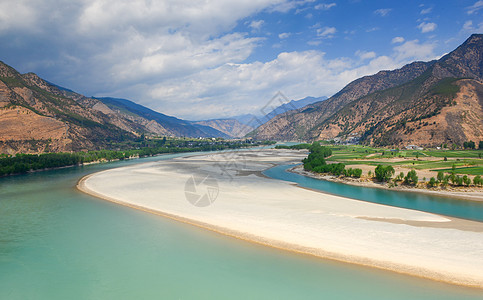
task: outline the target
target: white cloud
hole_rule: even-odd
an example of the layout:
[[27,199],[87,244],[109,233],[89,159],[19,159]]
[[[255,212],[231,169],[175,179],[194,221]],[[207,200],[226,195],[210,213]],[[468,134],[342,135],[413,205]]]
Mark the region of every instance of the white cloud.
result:
[[320,40],[310,40],[312,41],[308,41],[307,44],[311,46],[318,46],[323,42]]
[[434,43],[426,43],[422,44],[417,40],[413,40],[411,41],[406,41],[404,44],[394,47],[394,56],[396,61],[403,61],[408,62],[416,60],[430,60],[435,59],[438,57],[434,54],[434,50],[436,46]]
[[[175,0],[155,1],[133,0],[65,0],[66,5],[59,5],[57,0],[16,0],[11,2],[6,10],[5,1],[0,1],[0,34],[25,30],[30,32],[14,41],[31,46],[30,39],[44,42],[34,50],[47,51],[49,55],[28,61],[28,71],[42,70],[53,75],[45,79],[72,88],[81,93],[86,89],[92,95],[128,98],[159,111],[180,117],[196,119],[234,115],[240,112],[255,112],[279,90],[294,99],[312,96],[331,95],[356,78],[374,73],[382,69],[393,69],[413,60],[434,58],[434,44],[427,44],[416,41],[398,41],[391,54],[379,56],[373,51],[360,51],[352,58],[328,59],[322,51],[283,52],[268,62],[245,62],[264,39],[250,37],[247,33],[233,31],[237,24],[261,11],[280,11],[310,4],[314,1],[259,0],[249,1],[215,0]],[[310,29],[317,31],[317,38],[307,43],[312,46],[317,46],[337,33],[337,28],[316,26]],[[286,37],[285,33],[279,33],[281,39]]]
[[264,23],[264,21],[262,20],[256,20],[258,21],[253,21],[249,24],[249,28],[250,27],[254,30],[260,30],[262,26]]
[[470,19],[469,21],[466,21],[463,26],[463,30],[467,31],[471,31],[473,27],[473,23]]
[[41,5],[35,2],[31,3],[25,0],[18,0],[14,1],[0,1],[0,32],[10,30],[10,29],[17,30],[36,29],[35,26],[38,21],[38,16],[37,11],[42,11]]
[[393,9],[385,8],[383,9],[378,9],[374,11],[374,13],[383,17],[387,16],[392,10]]
[[470,20],[469,20],[465,22],[463,26],[463,30],[467,32],[474,33],[483,33],[483,22],[482,22],[476,25],[478,26],[473,26],[473,22]]
[[[161,110],[171,114],[187,118],[208,118],[235,115],[244,112],[258,113],[263,106],[277,91],[281,91],[291,99],[299,99],[308,95],[319,96],[325,95],[330,96],[338,91],[351,81],[363,76],[373,74],[383,69],[395,69],[415,60],[430,60],[437,57],[434,53],[435,44],[421,43],[417,40],[413,40],[394,47],[391,55],[385,56],[378,56],[372,51],[356,51],[356,60],[348,58],[327,59],[324,52],[318,51],[288,52],[280,53],[276,59],[266,62],[241,63],[225,64],[213,69],[204,69],[195,74],[152,85],[147,91],[145,99],[163,99],[167,105]],[[153,107],[158,103],[153,101],[144,103]]]
[[424,15],[425,14],[429,14],[432,10],[434,8],[430,7],[428,8],[422,9],[420,13],[420,14]]
[[416,27],[420,29],[422,33],[426,33],[434,31],[437,28],[437,24],[429,22],[430,23],[422,22]]
[[289,37],[290,37],[291,33],[285,32],[283,33],[281,33],[277,36],[281,39],[285,39]]
[[366,52],[368,51],[363,51],[359,50],[354,54],[357,56],[362,60],[364,60],[371,59],[376,57],[376,53],[372,51]]
[[289,0],[285,1],[279,1],[279,4],[275,5],[270,8],[270,11],[274,11],[279,12],[286,13],[295,8],[305,5],[305,4],[314,2],[316,0]]
[[397,36],[399,37],[394,37],[391,42],[391,43],[395,44],[396,43],[401,43],[405,41],[406,40],[402,37]]
[[[192,74],[204,68],[215,68],[227,63],[237,63],[246,59],[262,39],[251,38],[244,34],[230,32],[240,20],[286,1],[280,0],[237,1],[225,0],[175,0],[155,1],[133,0],[67,0],[65,5],[59,5],[57,1],[35,0],[16,0],[4,7],[6,1],[0,1],[0,34],[4,31],[15,32],[23,30],[28,32],[17,38],[16,42],[26,45],[41,40],[49,51],[48,58],[29,60],[28,71],[41,69],[56,75],[47,78],[54,82],[72,87],[81,92],[88,90],[93,94],[119,90],[125,86],[143,83],[159,82],[165,79]],[[255,21],[249,24],[256,28],[262,26],[263,20]]]
[[475,2],[473,5],[466,8],[469,15],[476,13],[481,9],[483,8],[483,1],[482,0]]
[[323,3],[316,5],[314,8],[318,10],[327,10],[331,9],[331,8],[336,6],[336,3],[330,3],[328,4]]
[[318,28],[316,32],[318,37],[327,38],[332,38],[336,32],[337,31],[335,27],[324,27],[322,28]]

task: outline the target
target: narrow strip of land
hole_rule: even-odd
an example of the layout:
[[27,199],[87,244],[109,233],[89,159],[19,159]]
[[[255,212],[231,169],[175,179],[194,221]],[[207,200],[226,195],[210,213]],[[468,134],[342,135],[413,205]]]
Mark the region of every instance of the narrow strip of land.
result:
[[[275,247],[332,259],[386,269],[398,272],[457,284],[483,288],[483,223],[449,218],[429,213],[363,202],[300,188],[291,183],[270,179],[259,175],[261,171],[275,165],[300,161],[305,155],[296,151],[259,150],[211,154],[181,158],[161,162],[149,163],[104,171],[83,178],[78,186],[82,191],[107,200],[162,215],[235,237]],[[193,200],[193,195],[206,196],[215,200],[211,205],[204,207],[194,206],[186,198]],[[208,186],[204,184],[206,178],[210,178]]]

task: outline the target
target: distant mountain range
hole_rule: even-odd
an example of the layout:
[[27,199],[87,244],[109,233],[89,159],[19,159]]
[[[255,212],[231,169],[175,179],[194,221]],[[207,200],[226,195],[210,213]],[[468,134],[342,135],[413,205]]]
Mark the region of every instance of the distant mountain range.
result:
[[[33,73],[21,74],[11,67],[0,61],[0,153],[33,153],[49,151],[73,151],[108,148],[117,143],[138,138],[141,134],[164,136],[191,137],[220,137],[224,138],[243,137],[254,128],[247,123],[243,123],[234,118],[197,121],[187,121],[160,113],[129,100],[109,97],[97,98],[84,96],[73,91],[42,79]],[[266,121],[289,108],[277,107],[269,116]],[[304,99],[300,101],[294,101],[290,107],[300,107],[310,99]]]
[[211,137],[229,137],[228,135],[211,127],[193,123],[159,113],[128,100],[111,98],[90,98],[43,80],[34,73],[21,74],[11,67],[0,61],[0,153],[34,153],[51,151],[55,152],[64,151],[75,151],[110,147],[114,143],[135,139],[142,134],[148,134],[164,136]]
[[298,100],[293,100],[286,102],[274,108],[265,115],[260,110],[260,114],[248,114],[222,119],[215,119],[191,122],[194,124],[205,125],[216,129],[232,137],[236,137],[240,138],[245,136],[259,126],[266,123],[276,116],[283,113],[296,109],[298,109],[312,103],[325,100],[328,97],[320,97],[316,98],[312,97],[308,97]]
[[355,137],[364,143],[379,146],[402,146],[410,144],[425,146],[433,146],[445,143],[454,143],[459,145],[468,140],[478,141],[483,139],[483,34],[474,34],[459,47],[439,60],[427,62],[414,62],[394,71],[383,71],[371,76],[365,76],[350,83],[339,92],[327,100],[308,105],[299,109],[280,114],[255,130],[254,137],[261,139],[292,140],[338,139],[345,140]]
[[459,145],[468,140],[479,141],[483,139],[483,34],[474,34],[458,48],[438,60],[427,62],[414,62],[394,71],[384,71],[355,80],[329,99],[308,97],[300,100],[287,102],[257,115],[243,115],[230,118],[195,121],[187,121],[160,113],[126,99],[87,97],[44,80],[33,73],[22,74],[0,61],[0,153],[34,153],[50,151],[73,151],[108,148],[117,143],[136,139],[143,134],[162,136],[211,137],[243,137],[248,134],[258,139],[287,140],[318,140],[322,139],[359,140],[363,143],[380,146],[402,146],[410,144],[429,146],[454,143]]

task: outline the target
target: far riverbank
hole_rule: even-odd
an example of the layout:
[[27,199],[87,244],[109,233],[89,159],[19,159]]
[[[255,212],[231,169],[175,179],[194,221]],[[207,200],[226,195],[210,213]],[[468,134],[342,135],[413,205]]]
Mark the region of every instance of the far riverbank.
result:
[[357,186],[399,191],[421,193],[446,197],[456,198],[464,200],[477,201],[483,201],[483,189],[476,187],[465,187],[457,188],[453,187],[439,188],[421,188],[404,185],[400,185],[392,187],[389,187],[387,183],[382,183],[376,182],[366,177],[360,179],[349,177],[340,177],[324,174],[320,174],[303,170],[303,165],[299,165],[286,170],[288,171],[297,174],[317,179],[347,184]]

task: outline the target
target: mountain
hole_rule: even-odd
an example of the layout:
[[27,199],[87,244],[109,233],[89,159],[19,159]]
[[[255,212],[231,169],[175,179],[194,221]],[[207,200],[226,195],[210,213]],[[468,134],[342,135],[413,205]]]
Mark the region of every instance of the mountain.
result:
[[118,143],[135,139],[142,134],[199,137],[227,137],[224,133],[203,125],[194,125],[189,122],[161,114],[127,100],[109,98],[103,99],[90,98],[48,82],[42,79],[33,73],[21,74],[11,67],[0,61],[0,153],[31,153],[87,150],[109,148]]
[[230,136],[209,126],[201,124],[193,124],[193,122],[183,120],[157,112],[126,99],[113,98],[107,97],[103,97],[101,98],[94,98],[100,101],[112,110],[122,115],[126,118],[138,118],[140,117],[151,122],[145,126],[153,133],[164,135],[196,137],[219,137],[228,138]]
[[233,138],[239,138],[244,137],[247,133],[252,132],[254,128],[249,125],[240,123],[238,120],[234,119],[211,119],[213,120],[194,121],[191,123],[200,126],[204,126],[212,128],[223,133],[227,136]]
[[226,119],[232,119],[236,120],[240,123],[244,125],[247,125],[252,126],[255,119],[258,118],[260,118],[253,114],[244,114],[242,115],[234,116]]
[[324,96],[322,97],[317,97],[319,98],[312,97],[308,97],[298,100],[292,100],[277,107],[265,115],[260,118],[263,124],[264,124],[272,119],[278,115],[304,107],[310,104],[323,101],[327,99],[328,98]]
[[[246,114],[223,119],[214,119],[197,121],[193,121],[190,123],[197,125],[201,125],[210,127],[220,131],[230,137],[235,138],[240,138],[245,136],[259,126],[267,122],[271,119],[279,114],[296,109],[300,108],[309,104],[327,99],[326,97],[321,97],[317,98],[311,97],[307,97],[300,100],[291,100],[290,102],[284,103],[272,109],[268,104],[265,108],[271,109],[267,114],[263,115]],[[280,104],[275,101],[274,104]]]
[[445,143],[454,143],[459,145],[468,140],[479,141],[483,136],[483,96],[482,92],[483,42],[483,34],[474,34],[458,48],[436,61],[424,62],[414,62],[394,71],[383,71],[371,76],[365,76],[350,83],[339,92],[327,100],[306,106],[300,109],[279,115],[260,127],[255,132],[255,137],[262,139],[297,140],[307,140],[358,137],[363,143],[381,146],[404,146],[410,144],[425,146],[433,146]]

